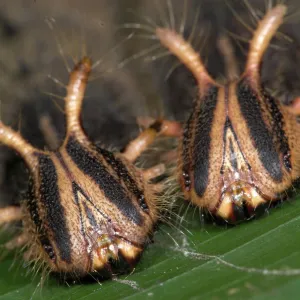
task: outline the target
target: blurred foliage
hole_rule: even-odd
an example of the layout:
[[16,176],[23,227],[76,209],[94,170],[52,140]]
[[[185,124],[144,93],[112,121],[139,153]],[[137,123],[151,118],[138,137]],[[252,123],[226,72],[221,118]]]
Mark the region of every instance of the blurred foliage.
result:
[[155,242],[148,247],[140,263],[132,274],[119,277],[118,281],[107,281],[99,283],[81,284],[69,286],[60,284],[51,276],[42,288],[39,284],[39,274],[33,281],[31,276],[26,276],[27,269],[18,258],[15,262],[13,256],[7,257],[1,262],[0,275],[0,300],[39,299],[126,299],[246,299],[297,299],[300,288],[300,276],[272,275],[272,270],[292,271],[298,268],[298,275],[300,272],[300,197],[294,201],[285,203],[280,207],[270,210],[269,215],[229,228],[205,224],[200,225],[199,219],[194,216],[193,209],[188,213],[187,218],[186,230],[173,229],[163,224],[155,235]]

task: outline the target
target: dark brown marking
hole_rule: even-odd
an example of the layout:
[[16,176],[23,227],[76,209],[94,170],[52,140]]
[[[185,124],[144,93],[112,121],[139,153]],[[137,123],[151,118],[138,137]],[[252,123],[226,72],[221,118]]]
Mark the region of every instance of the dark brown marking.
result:
[[162,127],[162,121],[158,120],[156,120],[149,128],[153,129],[154,130],[158,133],[161,131]]
[[190,147],[192,132],[192,128],[191,128],[193,120],[194,120],[195,113],[195,109],[194,109],[189,117],[189,118],[186,124],[183,132],[182,149],[182,160],[183,164],[182,169],[182,175],[185,187],[186,190],[189,191],[191,187],[191,182],[189,173],[190,169],[191,162],[190,155]]
[[29,184],[26,200],[26,202],[27,208],[30,214],[31,219],[35,225],[38,236],[39,241],[44,250],[52,261],[55,262],[57,257],[48,237],[47,238],[46,232],[43,226],[41,218],[40,218],[37,204],[37,200],[35,196],[35,190],[34,186],[33,181],[34,180],[30,179]]
[[123,162],[119,159],[114,156],[113,153],[102,148],[97,147],[97,151],[101,154],[108,164],[112,167],[119,179],[119,180],[124,182],[127,189],[132,193],[135,198],[137,198],[140,206],[145,212],[149,212],[149,208],[145,200],[145,197],[143,193],[139,188],[136,183],[133,179]]
[[264,121],[259,101],[257,98],[258,97],[257,93],[253,90],[247,82],[243,81],[238,84],[237,91],[237,98],[239,102],[240,108],[244,118],[250,131],[250,135],[253,141],[254,145],[258,152],[261,161],[264,167],[272,178],[276,181],[280,182],[283,178],[283,174],[280,165],[280,159],[279,155],[276,150],[276,146],[273,139],[272,133],[268,130],[267,126]]
[[207,95],[200,99],[201,102],[195,130],[196,132],[194,143],[193,159],[195,163],[194,168],[194,180],[195,190],[198,196],[201,197],[203,196],[206,190],[208,184],[209,170],[210,166],[209,161],[211,136],[210,136],[213,123],[214,113],[216,106],[218,98],[218,87],[214,86],[208,90]]
[[289,144],[288,137],[286,136],[284,128],[285,124],[283,116],[274,98],[268,93],[263,88],[263,96],[268,106],[267,106],[272,117],[271,122],[272,120],[272,125],[273,127],[272,132],[275,137],[275,142],[279,144],[279,151],[282,152],[284,165],[287,171],[290,172],[292,168],[291,159],[290,149]]
[[140,226],[143,224],[143,218],[135,206],[132,201],[127,195],[125,190],[119,182],[112,176],[101,162],[101,161],[93,156],[81,145],[72,137],[70,137],[67,144],[66,149],[69,155],[80,170],[90,177],[90,179],[94,181],[104,193],[107,200],[117,207],[122,214],[127,218],[136,224]]
[[70,235],[66,224],[64,208],[61,204],[59,191],[58,184],[58,179],[56,169],[54,164],[51,158],[44,155],[39,155],[39,176],[41,180],[39,189],[40,199],[45,208],[47,225],[51,230],[53,234],[55,243],[58,249],[60,254],[60,258],[68,263],[71,263],[71,246]]

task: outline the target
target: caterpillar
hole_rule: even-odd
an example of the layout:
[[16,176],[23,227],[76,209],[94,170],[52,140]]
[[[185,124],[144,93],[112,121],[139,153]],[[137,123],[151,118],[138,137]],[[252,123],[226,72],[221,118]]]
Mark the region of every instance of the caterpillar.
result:
[[[178,133],[179,145],[177,153],[178,160],[177,167],[177,177],[186,200],[215,216],[230,223],[235,223],[250,219],[259,214],[262,208],[268,207],[272,203],[285,199],[289,190],[293,189],[300,176],[300,125],[296,118],[299,113],[299,98],[295,99],[291,106],[285,106],[265,89],[261,83],[261,66],[263,56],[269,44],[282,22],[287,10],[286,5],[278,4],[269,10],[264,17],[260,20],[251,40],[244,71],[241,76],[235,75],[234,58],[225,44],[220,43],[220,48],[227,57],[230,75],[228,84],[220,84],[209,74],[202,60],[201,56],[183,36],[183,31],[177,32],[174,25],[169,28],[165,27],[157,27],[154,33],[156,37],[164,47],[180,61],[191,72],[197,83],[198,93],[190,114],[182,129]],[[173,121],[170,126],[179,127],[179,123]]]
[[[19,206],[9,206],[0,209],[0,225],[18,221],[23,222],[23,233],[4,245],[9,249],[25,246],[24,260],[41,264],[50,272],[59,274],[65,277],[84,277],[90,274],[99,274],[104,277],[109,277],[127,270],[132,270],[139,259],[146,244],[150,242],[154,227],[159,217],[157,195],[162,185],[150,183],[152,179],[164,173],[164,165],[160,164],[149,169],[138,169],[133,163],[154,139],[158,132],[169,131],[167,122],[149,127],[130,143],[122,153],[114,153],[93,144],[83,130],[80,118],[84,94],[92,65],[90,57],[84,57],[75,66],[70,75],[65,99],[66,133],[64,140],[57,150],[41,150],[32,146],[17,132],[0,122],[0,143],[14,150],[23,158],[31,174],[27,196]],[[51,130],[43,130],[48,135],[45,140],[50,141],[55,139]]]

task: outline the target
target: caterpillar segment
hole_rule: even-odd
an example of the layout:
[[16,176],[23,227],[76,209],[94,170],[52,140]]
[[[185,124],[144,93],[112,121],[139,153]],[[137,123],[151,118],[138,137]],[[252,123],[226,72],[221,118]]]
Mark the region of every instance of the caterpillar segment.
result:
[[[22,220],[24,232],[5,245],[7,249],[25,246],[24,258],[34,263],[43,263],[50,272],[61,274],[65,277],[84,277],[89,274],[105,274],[111,277],[124,271],[132,270],[138,261],[146,245],[150,242],[154,227],[159,217],[159,208],[157,194],[161,187],[157,184],[152,184],[151,180],[165,172],[163,164],[144,170],[135,167],[134,162],[165,126],[159,126],[148,128],[132,141],[123,153],[114,153],[98,147],[91,142],[83,130],[80,117],[85,90],[91,70],[91,60],[85,56],[74,68],[70,75],[65,101],[66,135],[62,144],[55,150],[43,151],[34,147],[24,140],[20,134],[0,122],[0,143],[14,150],[24,159],[31,175],[27,196],[19,207],[15,206],[0,208],[0,225]],[[47,119],[42,117],[43,132],[49,136],[45,139],[51,142],[52,148],[56,148],[57,142]]]
[[296,120],[299,113],[299,99],[295,99],[292,106],[288,107],[283,105],[265,90],[260,81],[260,73],[263,56],[272,38],[283,21],[287,9],[286,5],[278,4],[268,11],[260,21],[251,39],[246,65],[243,73],[238,78],[232,50],[228,44],[228,40],[222,39],[219,44],[222,53],[228,55],[225,59],[229,81],[223,85],[217,82],[208,74],[200,55],[193,48],[179,33],[169,28],[156,28],[156,35],[161,43],[165,47],[184,64],[196,79],[198,87],[198,95],[191,113],[183,128],[183,132],[179,144],[178,155],[179,163],[177,168],[179,181],[186,200],[215,216],[221,218],[230,223],[235,223],[253,218],[263,207],[267,207],[272,203],[286,198],[287,193],[300,176],[300,123]]

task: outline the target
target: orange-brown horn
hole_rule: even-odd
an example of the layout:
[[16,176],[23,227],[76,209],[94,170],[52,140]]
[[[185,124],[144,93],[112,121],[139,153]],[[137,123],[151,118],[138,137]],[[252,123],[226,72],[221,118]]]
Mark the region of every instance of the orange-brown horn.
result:
[[35,154],[42,151],[39,150],[35,148],[30,144],[24,140],[22,136],[17,132],[11,129],[10,127],[6,126],[0,121],[0,144],[3,144],[8,147],[14,150],[19,154],[20,154],[27,164],[28,166],[33,168],[36,164],[36,158]]
[[212,83],[216,84],[214,80],[210,76],[207,71],[202,61],[200,56],[193,48],[188,41],[187,41],[179,34],[174,31],[167,28],[156,28],[156,35],[159,39],[162,45],[169,49],[171,53],[177,57],[192,73],[198,82],[199,87],[200,89],[200,93],[205,91],[205,87],[208,83]]
[[81,108],[88,79],[91,69],[91,61],[88,57],[84,57],[74,68],[70,75],[69,83],[67,87],[67,94],[65,98],[66,123],[67,127],[67,136],[72,133],[76,135],[80,139],[85,137],[84,132],[83,134],[82,129],[80,121]]
[[259,76],[260,70],[261,61],[264,54],[272,38],[283,21],[284,15],[286,14],[287,8],[285,5],[279,4],[270,10],[260,22],[258,26],[250,43],[250,48],[246,65],[244,73],[244,76],[249,77],[254,85],[258,85],[260,80]]

